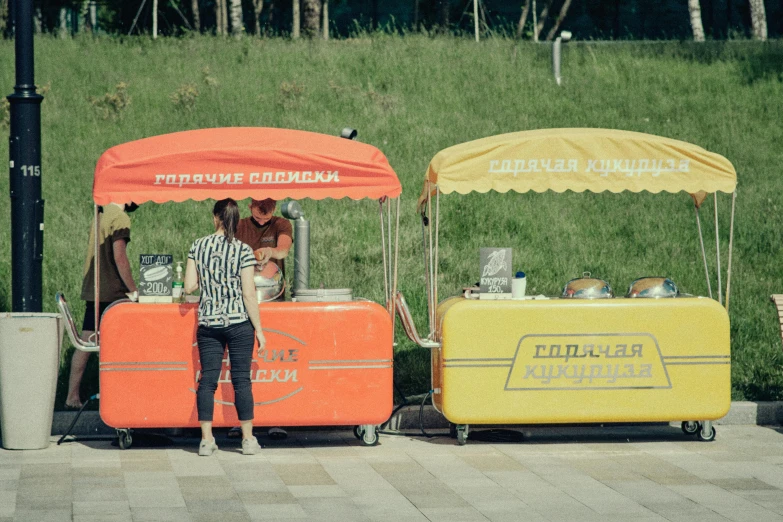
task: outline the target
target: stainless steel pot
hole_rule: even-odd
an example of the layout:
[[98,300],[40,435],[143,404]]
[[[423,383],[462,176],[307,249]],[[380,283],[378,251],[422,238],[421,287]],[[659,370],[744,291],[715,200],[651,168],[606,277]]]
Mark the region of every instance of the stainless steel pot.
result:
[[596,278],[592,278],[589,273],[585,273],[582,278],[571,279],[564,287],[562,295],[563,298],[591,299],[610,298],[615,296],[610,286],[606,281]]
[[664,277],[643,277],[633,281],[628,289],[627,297],[632,298],[640,297],[641,298],[665,298],[676,297],[680,294],[677,286],[671,279]]

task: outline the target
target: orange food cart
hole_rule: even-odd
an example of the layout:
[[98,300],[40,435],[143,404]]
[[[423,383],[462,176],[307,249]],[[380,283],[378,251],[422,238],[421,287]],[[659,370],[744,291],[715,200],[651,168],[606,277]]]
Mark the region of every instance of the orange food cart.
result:
[[[635,132],[601,129],[546,129],[493,136],[443,149],[430,161],[418,207],[422,217],[429,318],[429,334],[420,337],[401,296],[395,300],[408,336],[421,346],[431,349],[432,393],[434,406],[451,422],[459,444],[467,442],[469,425],[682,421],[682,430],[708,442],[716,437],[712,422],[726,414],[730,405],[731,352],[728,308],[731,267],[731,239],[725,301],[722,293],[716,192],[732,193],[731,232],[733,236],[736,173],[729,160],[689,143]],[[438,242],[440,193],[503,192],[546,192],[687,192],[693,197],[700,239],[701,229],[698,209],[710,192],[714,195],[718,284],[717,299],[713,301],[704,244],[701,240],[709,298],[631,288],[624,297],[573,299],[566,290],[561,298],[484,299],[469,289],[464,294],[438,302]]]
[[[214,128],[173,133],[126,143],[107,149],[96,165],[93,190],[97,228],[100,205],[232,198],[315,199],[333,198],[372,199],[379,201],[384,286],[388,304],[396,289],[397,233],[401,184],[384,155],[376,147],[349,140],[311,132],[266,128]],[[363,299],[340,302],[263,302],[259,306],[267,344],[260,357],[254,353],[251,370],[256,426],[355,426],[354,432],[366,446],[377,443],[377,426],[389,418],[393,404],[393,308]],[[106,424],[117,429],[121,449],[132,445],[132,428],[197,427],[196,391],[200,365],[195,335],[197,324],[197,303],[148,304],[127,301],[114,304],[104,312],[96,342],[86,343],[71,335],[78,349],[99,352],[100,416]],[[226,360],[215,397],[214,427],[238,426],[230,377],[230,361]],[[96,266],[96,296],[99,285]],[[185,252],[189,245],[179,245]]]

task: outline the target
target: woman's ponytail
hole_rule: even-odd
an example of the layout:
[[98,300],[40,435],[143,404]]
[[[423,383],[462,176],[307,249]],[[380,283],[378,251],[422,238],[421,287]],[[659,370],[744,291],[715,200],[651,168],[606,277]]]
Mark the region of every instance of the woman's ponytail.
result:
[[226,240],[230,243],[235,237],[240,216],[239,210],[236,201],[230,198],[217,201],[213,209],[213,215],[217,216],[223,228]]

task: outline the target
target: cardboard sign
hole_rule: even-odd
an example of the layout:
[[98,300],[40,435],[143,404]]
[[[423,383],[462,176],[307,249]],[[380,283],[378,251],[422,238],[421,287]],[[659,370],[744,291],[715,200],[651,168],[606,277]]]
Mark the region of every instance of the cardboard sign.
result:
[[512,248],[480,248],[480,299],[511,299],[512,264]]
[[171,302],[172,297],[173,263],[173,255],[143,254],[140,257],[139,300],[141,302]]

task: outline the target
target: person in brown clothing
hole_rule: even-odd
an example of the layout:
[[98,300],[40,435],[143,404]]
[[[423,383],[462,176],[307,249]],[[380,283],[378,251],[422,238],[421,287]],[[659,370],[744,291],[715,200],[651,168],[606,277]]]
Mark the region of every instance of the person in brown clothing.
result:
[[[99,311],[101,315],[110,304],[138,290],[133,279],[125,245],[130,241],[130,220],[127,212],[133,212],[138,206],[132,203],[123,206],[112,203],[103,207],[100,222],[98,255],[100,262],[100,295],[98,301]],[[82,329],[82,338],[89,341],[96,331],[95,318],[96,299],[94,289],[94,269],[95,222],[90,229],[89,243],[84,267],[81,297],[87,304]],[[65,402],[66,408],[79,409],[82,405],[80,390],[81,382],[90,354],[76,349],[72,355],[67,396]]]
[[[249,245],[254,252],[262,275],[269,276],[262,268],[268,263],[274,263],[285,280],[285,270],[284,259],[288,256],[293,242],[292,225],[287,219],[273,215],[276,205],[276,201],[272,199],[252,200],[249,206],[252,216],[240,220],[237,229],[236,237],[241,241]],[[285,295],[281,295],[279,300],[283,300]]]

